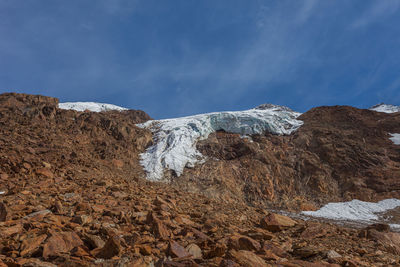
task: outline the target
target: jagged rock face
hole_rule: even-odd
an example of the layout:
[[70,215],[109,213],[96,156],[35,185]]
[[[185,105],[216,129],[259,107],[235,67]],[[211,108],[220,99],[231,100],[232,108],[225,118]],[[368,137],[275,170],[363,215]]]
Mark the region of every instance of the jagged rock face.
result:
[[230,133],[220,132],[210,135],[208,139],[200,142],[196,148],[210,159],[200,166],[185,170],[184,175],[172,181],[190,191],[201,192],[209,196],[223,199],[227,201],[245,201],[253,205],[276,205],[288,208],[308,209],[326,202],[349,200],[356,198],[367,201],[374,201],[391,197],[400,197],[400,147],[390,140],[390,133],[400,133],[400,114],[388,114],[342,106],[314,108],[297,118],[305,123],[290,136],[279,136],[267,134],[252,136],[251,140]]

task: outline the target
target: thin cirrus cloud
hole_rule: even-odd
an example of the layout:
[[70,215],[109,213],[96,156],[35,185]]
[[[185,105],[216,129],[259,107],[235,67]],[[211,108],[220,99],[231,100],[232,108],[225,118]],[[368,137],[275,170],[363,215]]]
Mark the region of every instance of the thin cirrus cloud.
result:
[[131,108],[141,108],[156,118],[163,118],[222,110],[233,110],[249,108],[265,102],[287,105],[301,112],[318,105],[348,104],[363,108],[381,101],[400,105],[399,94],[395,94],[400,85],[395,70],[399,68],[400,53],[395,49],[400,41],[400,30],[392,26],[400,23],[397,13],[400,4],[397,0],[371,1],[320,1],[314,0],[294,1],[212,1],[176,0],[167,2],[151,1],[106,0],[92,1],[23,1],[0,0],[0,90],[43,94],[59,97],[61,101],[94,101],[107,102]]
[[400,2],[396,0],[385,0],[383,1],[375,1],[371,4],[370,4],[368,8],[361,13],[363,14],[356,19],[355,19],[353,23],[351,24],[351,28],[355,29],[368,26],[371,23],[378,21],[383,17],[387,16],[391,16],[395,14],[398,10],[400,6]]

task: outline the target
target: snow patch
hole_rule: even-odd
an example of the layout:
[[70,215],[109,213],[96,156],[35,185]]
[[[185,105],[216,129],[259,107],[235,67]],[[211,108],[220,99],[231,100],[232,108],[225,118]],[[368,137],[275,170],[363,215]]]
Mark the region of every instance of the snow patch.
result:
[[400,228],[400,224],[389,224],[390,228],[393,229],[399,230]]
[[400,112],[400,106],[398,106],[386,104],[381,103],[381,104],[376,105],[368,109],[373,110],[378,112],[389,113],[393,113]]
[[210,134],[219,130],[244,135],[261,134],[265,132],[281,135],[287,135],[298,129],[304,123],[296,119],[301,113],[295,112],[285,107],[270,104],[266,104],[253,109],[244,111],[226,112],[218,112],[171,119],[149,121],[137,126],[148,129],[153,132],[154,144],[141,154],[141,163],[147,173],[147,179],[155,181],[163,180],[164,169],[173,170],[177,176],[181,175],[185,167],[194,167],[196,164],[204,162],[206,158],[196,149],[196,145],[199,140],[207,139]]
[[377,213],[384,212],[395,208],[400,206],[400,199],[387,199],[377,202],[378,203],[359,201],[361,200],[353,200],[349,202],[329,203],[320,209],[316,211],[303,211],[302,214],[314,217],[317,217],[335,220],[344,220],[355,221],[370,222],[374,222],[379,220]]
[[5,194],[5,191],[0,191],[0,195]]
[[127,110],[127,109],[122,107],[110,104],[91,102],[67,102],[63,103],[59,103],[58,108],[63,109],[81,111],[81,112],[87,110],[94,112],[100,112],[114,110],[120,111]]
[[400,134],[398,133],[390,133],[391,137],[389,139],[396,145],[400,145]]

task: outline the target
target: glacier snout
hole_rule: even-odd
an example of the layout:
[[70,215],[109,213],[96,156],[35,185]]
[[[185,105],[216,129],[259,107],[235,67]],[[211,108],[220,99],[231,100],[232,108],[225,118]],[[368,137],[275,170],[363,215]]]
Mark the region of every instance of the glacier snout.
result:
[[268,104],[256,108],[244,111],[226,112],[218,112],[171,119],[151,121],[137,125],[140,127],[150,129],[153,133],[154,145],[141,154],[141,163],[147,173],[148,180],[158,181],[163,179],[163,173],[165,169],[173,170],[179,177],[183,172],[185,166],[191,167],[196,164],[204,162],[205,158],[196,148],[197,142],[208,138],[208,135],[219,130],[245,135],[261,134],[265,132],[281,135],[287,135],[298,129],[304,123],[296,118],[302,114],[292,111],[289,108]]

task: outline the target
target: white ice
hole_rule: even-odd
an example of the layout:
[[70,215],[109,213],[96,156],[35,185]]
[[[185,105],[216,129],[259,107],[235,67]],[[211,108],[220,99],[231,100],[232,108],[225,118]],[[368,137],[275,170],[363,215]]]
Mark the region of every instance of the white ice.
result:
[[125,108],[110,104],[91,102],[66,102],[64,103],[59,103],[59,108],[62,109],[82,111],[88,110],[94,112],[98,112],[114,110],[120,111],[124,110],[128,110]]
[[396,145],[400,145],[400,134],[398,133],[390,133],[391,137],[389,139]]
[[400,106],[396,106],[382,103],[383,104],[379,104],[372,107],[369,109],[371,110],[378,111],[376,112],[391,113],[400,112]]
[[349,202],[329,203],[321,208],[320,210],[314,211],[303,211],[302,214],[310,216],[323,218],[337,220],[348,220],[352,221],[373,222],[379,219],[376,213],[384,212],[395,208],[400,206],[400,199],[387,199],[376,203],[370,202],[366,202],[358,200],[353,200]]
[[154,144],[141,154],[141,163],[147,173],[148,180],[158,181],[163,179],[163,174],[165,169],[173,170],[177,176],[181,175],[185,167],[193,167],[195,164],[205,162],[205,157],[196,149],[196,145],[199,140],[207,139],[208,135],[216,131],[221,130],[232,133],[237,133],[243,135],[261,134],[267,132],[280,135],[289,134],[298,129],[303,123],[302,121],[295,119],[301,114],[284,107],[269,104],[265,104],[254,109],[244,111],[228,112],[219,112],[204,114],[172,119],[148,121],[137,126],[148,129],[153,132]]

